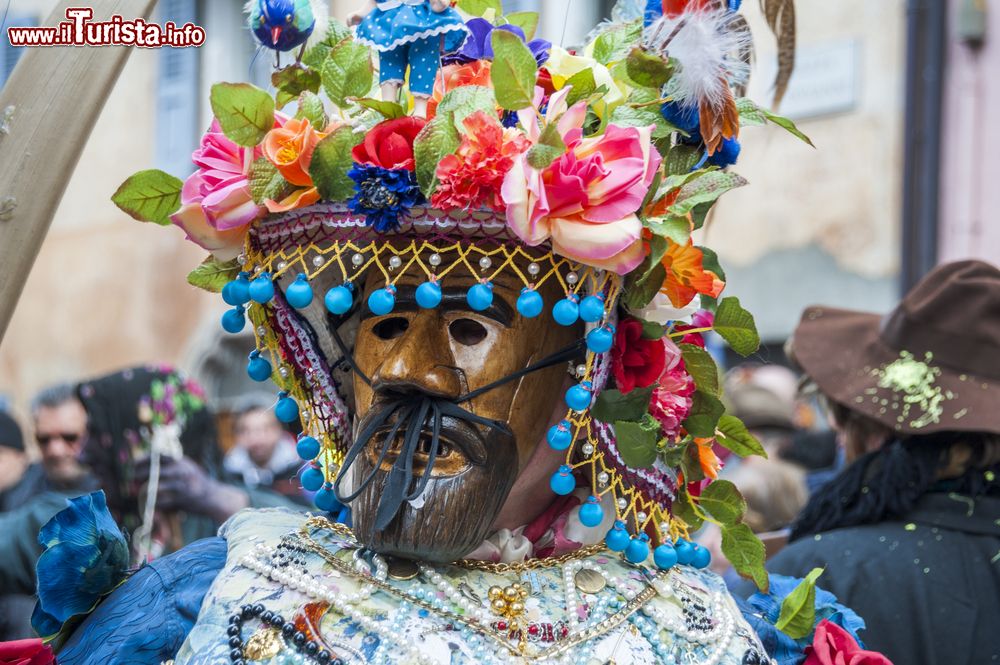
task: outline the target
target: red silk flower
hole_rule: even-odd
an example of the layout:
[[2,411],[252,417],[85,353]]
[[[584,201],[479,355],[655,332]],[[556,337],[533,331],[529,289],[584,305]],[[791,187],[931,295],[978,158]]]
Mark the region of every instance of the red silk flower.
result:
[[814,636],[813,644],[805,649],[806,659],[802,665],[892,665],[891,661],[880,653],[863,650],[849,633],[837,624],[824,619],[817,625]]
[[0,642],[0,665],[56,665],[55,657],[50,647],[43,644],[42,640],[37,638],[8,642]]
[[388,169],[414,170],[415,166],[413,146],[414,140],[427,122],[421,118],[408,116],[382,122],[368,132],[363,142],[353,148],[352,157],[356,163]]
[[653,384],[661,375],[665,366],[665,351],[663,342],[659,339],[651,340],[642,338],[643,326],[637,319],[625,318],[619,324],[611,351],[612,371],[615,377],[617,388],[623,393],[627,393],[636,388],[646,387]]

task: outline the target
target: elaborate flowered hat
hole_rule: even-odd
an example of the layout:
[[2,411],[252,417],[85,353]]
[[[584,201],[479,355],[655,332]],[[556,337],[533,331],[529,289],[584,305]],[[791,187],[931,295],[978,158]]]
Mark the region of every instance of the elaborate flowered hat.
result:
[[[350,315],[362,307],[380,317],[396,308],[396,283],[403,275],[420,276],[414,297],[419,308],[438,307],[450,275],[464,271],[477,277],[465,296],[470,310],[484,311],[493,301],[492,282],[499,275],[515,276],[523,288],[515,304],[519,317],[546,317],[554,327],[585,324],[575,382],[565,395],[565,416],[547,434],[547,445],[565,453],[565,462],[550,482],[556,494],[591,488],[579,519],[595,529],[612,509],[616,519],[605,541],[632,561],[646,560],[654,543],[656,564],[668,568],[678,557],[707,566],[707,552],[670,546],[708,519],[723,524],[723,548],[739,570],[763,581],[763,548],[740,520],[745,504],[730,482],[714,481],[720,464],[712,448],[718,444],[743,455],[763,452],[739,421],[724,414],[716,366],[702,336],[713,330],[744,355],[759,345],[752,318],[733,297],[722,297],[725,279],[714,253],[693,240],[717,198],[746,181],[725,169],[738,157],[740,127],[775,122],[799,135],[793,124],[736,95],[746,82],[749,36],[737,1],[620,2],[611,21],[599,26],[582,49],[570,51],[535,38],[536,14],[501,15],[491,2],[457,4],[484,14],[470,18],[466,45],[444,61],[425,118],[410,115],[406,106],[373,98],[373,52],[335,21],[297,64],[274,73],[275,95],[246,84],[217,83],[210,96],[215,120],[193,157],[198,170],[184,182],[155,170],[131,177],[113,197],[121,208],[139,219],[178,226],[212,255],[188,277],[193,285],[219,291],[231,308],[221,320],[226,331],[239,332],[249,320],[257,338],[246,368],[253,379],[279,383],[278,418],[302,423],[303,485],[316,493],[320,509],[336,504],[332,481],[352,442],[349,380],[358,374],[350,362],[330,364],[328,358],[350,357]],[[385,282],[361,303],[357,284],[373,275]],[[554,284],[559,297],[545,301],[541,287]]]

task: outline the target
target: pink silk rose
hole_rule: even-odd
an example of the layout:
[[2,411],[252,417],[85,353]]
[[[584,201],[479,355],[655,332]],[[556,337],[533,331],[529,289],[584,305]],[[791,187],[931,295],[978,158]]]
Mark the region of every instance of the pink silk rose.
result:
[[680,437],[683,421],[689,416],[693,403],[692,396],[696,388],[693,378],[687,373],[680,349],[669,337],[662,340],[665,353],[665,366],[652,395],[650,403],[650,412],[659,422],[665,436],[672,441],[676,440]]
[[[198,168],[185,182],[181,194],[181,208],[171,216],[171,221],[187,233],[189,239],[212,253],[220,260],[229,260],[239,255],[248,225],[264,214],[265,209],[254,202],[250,191],[249,174],[252,162],[262,154],[260,148],[246,148],[236,144],[224,135],[217,120],[213,122],[209,130],[202,138],[200,147],[192,154],[192,160]],[[283,124],[283,117],[277,117],[276,126]]]
[[43,644],[42,639],[27,639],[9,642],[0,642],[0,665],[54,665],[56,661],[51,648]]
[[[662,159],[651,141],[652,127],[622,127],[611,124],[602,136],[583,138],[582,125],[585,116],[577,104],[560,116],[560,107],[565,108],[565,88],[551,98],[547,115],[551,122],[556,121],[568,151],[542,171],[530,166],[526,155],[517,159],[504,180],[502,195],[506,205],[507,223],[527,245],[536,246],[551,238],[553,249],[556,253],[589,265],[624,274],[636,268],[645,256],[641,222],[636,214],[647,193]],[[529,138],[535,140],[538,132],[536,119],[533,125],[527,125]]]
[[879,653],[862,649],[851,635],[845,629],[834,623],[824,619],[817,625],[814,635],[813,643],[805,649],[806,659],[802,665],[892,665],[891,661],[883,655]]

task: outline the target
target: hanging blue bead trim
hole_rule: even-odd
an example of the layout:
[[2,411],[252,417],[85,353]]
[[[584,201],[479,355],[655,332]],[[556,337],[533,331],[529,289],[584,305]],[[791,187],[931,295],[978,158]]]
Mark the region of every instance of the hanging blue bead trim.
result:
[[584,381],[566,390],[565,400],[568,406],[575,411],[583,411],[590,407],[593,390],[591,381]]
[[300,458],[306,461],[310,461],[314,459],[318,456],[321,447],[319,441],[314,437],[307,435],[301,435],[297,441],[296,448],[297,453]]
[[291,423],[299,420],[299,408],[297,403],[285,390],[279,393],[277,405],[275,407],[275,414],[279,421],[286,423]]
[[606,544],[610,550],[618,552],[625,551],[630,542],[630,538],[628,532],[626,531],[624,522],[617,520],[608,532],[605,538]]
[[542,296],[533,288],[529,287],[524,287],[516,303],[516,307],[519,313],[526,318],[532,318],[536,317],[542,312],[544,304]]
[[579,519],[584,526],[591,527],[596,527],[603,521],[604,513],[599,499],[595,496],[590,496],[584,504],[579,508]]
[[244,311],[244,307],[240,305],[231,310],[226,311],[221,318],[221,324],[223,329],[227,332],[233,334],[241,332],[245,326],[246,321]]
[[339,511],[342,506],[337,499],[331,483],[327,482],[323,486],[316,494],[314,498],[314,504],[321,510],[328,512],[332,512]]
[[626,560],[634,564],[639,564],[645,561],[649,555],[649,536],[643,532],[632,538],[629,543],[626,550],[625,555]]
[[562,465],[550,479],[550,487],[554,493],[563,496],[570,494],[576,489],[576,481],[573,475],[571,467],[567,465]]
[[705,547],[696,543],[692,544],[693,553],[691,563],[692,566],[699,569],[703,569],[708,567],[711,561],[711,552]]
[[678,558],[676,550],[669,544],[664,543],[655,548],[653,553],[654,563],[660,570],[667,570],[677,564]]
[[251,299],[255,302],[262,304],[269,302],[274,296],[274,286],[269,272],[262,272],[259,276],[252,281],[249,286],[249,294]]
[[493,299],[493,286],[489,281],[473,285],[469,290],[467,294],[467,302],[471,309],[475,311],[483,311],[487,309],[492,305]]
[[379,317],[388,314],[394,309],[396,288],[391,284],[382,289],[379,289],[370,294],[368,301],[368,306],[372,313]]
[[308,281],[306,273],[299,273],[295,281],[290,285],[286,291],[286,301],[293,307],[297,309],[301,309],[310,305],[313,299],[313,291]]
[[271,364],[266,358],[262,357],[259,350],[254,350],[249,355],[247,369],[248,376],[254,381],[261,382],[268,380],[272,374],[272,368]]
[[568,420],[563,420],[549,428],[546,437],[548,443],[553,449],[561,451],[567,449],[572,441],[571,424]]
[[440,286],[437,282],[432,280],[423,283],[418,286],[416,290],[415,297],[418,305],[424,309],[432,309],[438,306],[442,300],[442,290]]
[[594,353],[605,353],[612,347],[614,340],[614,335],[615,329],[609,323],[599,328],[593,330],[587,334],[586,339],[588,350]]
[[677,555],[678,563],[684,565],[688,565],[692,563],[694,556],[694,548],[691,542],[682,538],[678,538],[674,546]]
[[330,288],[324,299],[325,306],[329,312],[335,315],[343,315],[350,311],[353,305],[353,287],[349,282],[342,285]]
[[247,272],[240,272],[237,278],[227,283],[222,290],[222,296],[224,301],[231,306],[245,305],[250,301],[249,288],[250,284]]
[[315,492],[319,490],[323,485],[325,480],[321,465],[318,462],[314,461],[303,470],[300,476],[300,481],[303,488],[308,491]]
[[582,320],[588,323],[595,323],[599,321],[604,317],[605,303],[603,294],[588,296],[579,304],[579,315]]
[[565,326],[572,326],[579,318],[579,310],[578,299],[575,294],[569,294],[566,298],[557,302],[553,309],[553,317],[558,324]]

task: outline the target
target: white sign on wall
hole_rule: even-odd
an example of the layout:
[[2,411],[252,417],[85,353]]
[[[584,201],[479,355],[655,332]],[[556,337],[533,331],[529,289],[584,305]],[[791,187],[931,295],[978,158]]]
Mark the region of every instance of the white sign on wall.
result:
[[[801,46],[797,49],[795,69],[780,108],[780,113],[795,120],[851,111],[858,105],[859,77],[859,45],[855,39]],[[773,95],[772,87],[777,67],[774,58],[758,59],[759,65],[754,74],[752,97],[766,101]]]

